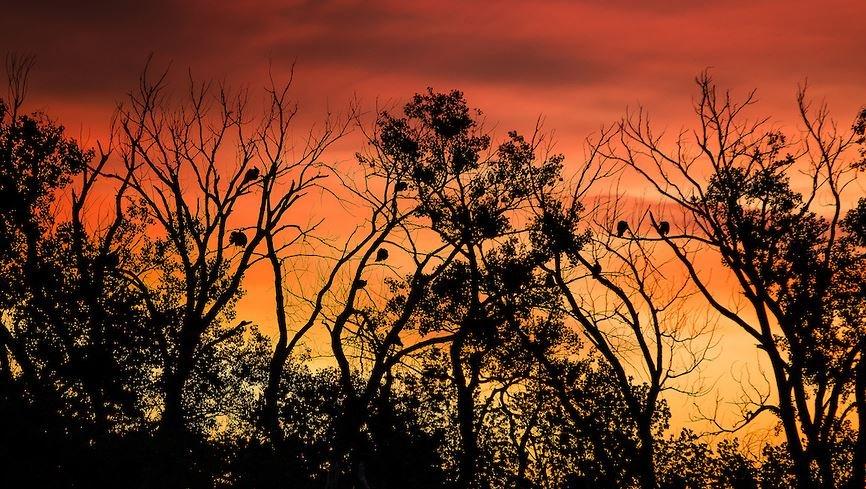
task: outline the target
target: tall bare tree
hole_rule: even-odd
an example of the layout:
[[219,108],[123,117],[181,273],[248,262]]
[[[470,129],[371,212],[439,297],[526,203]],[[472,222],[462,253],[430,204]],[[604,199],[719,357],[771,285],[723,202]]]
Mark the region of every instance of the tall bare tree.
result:
[[[561,295],[564,311],[610,369],[613,380],[628,409],[628,420],[635,432],[635,467],[630,475],[644,487],[657,487],[654,453],[660,432],[661,395],[667,390],[690,395],[701,394],[699,379],[690,383],[688,377],[699,369],[713,346],[712,321],[690,323],[685,312],[685,300],[688,296],[688,281],[677,283],[665,276],[666,262],[653,244],[635,239],[644,219],[630,220],[625,216],[624,198],[607,196],[621,174],[622,165],[604,154],[616,132],[613,127],[602,131],[598,138],[587,142],[587,162],[577,170],[569,189],[559,195],[538,193],[536,197],[537,215],[536,246],[548,260],[544,267]],[[558,387],[563,403],[572,403],[564,394],[566,386],[560,384],[562,372],[551,367],[551,380]],[[567,411],[576,417],[578,411],[573,408]],[[553,367],[553,359],[545,359]]]
[[[189,81],[187,96],[178,101],[172,98],[166,82],[167,71],[155,76],[146,69],[137,88],[120,107],[118,145],[130,191],[153,221],[151,247],[155,263],[152,269],[139,270],[132,280],[158,304],[153,323],[165,329],[162,376],[163,404],[160,415],[163,432],[175,437],[185,430],[185,386],[192,372],[205,335],[212,337],[209,346],[241,334],[249,323],[244,320],[229,328],[225,323],[233,319],[233,306],[241,295],[244,275],[254,264],[267,258],[279,274],[278,262],[311,230],[302,223],[291,221],[290,210],[324,175],[319,158],[325,149],[347,132],[348,120],[329,116],[321,127],[311,130],[298,148],[289,137],[297,107],[288,98],[289,84],[279,85],[272,80],[265,92],[264,110],[251,109],[247,90],[233,91],[218,83]],[[265,419],[270,418],[281,370],[287,356],[287,326],[280,320],[276,348],[270,367],[271,378],[265,392]]]
[[[862,268],[860,261],[840,258],[847,254],[842,224],[846,203],[845,192],[855,180],[854,149],[862,140],[862,129],[845,130],[832,121],[824,105],[814,110],[802,90],[798,98],[803,132],[792,143],[766,119],[750,120],[747,114],[755,102],[754,92],[739,102],[717,88],[706,73],[697,79],[699,93],[694,107],[699,121],[696,130],[681,132],[668,147],[662,133],[655,133],[644,110],[628,115],[619,126],[619,144],[613,155],[646,180],[655,189],[670,212],[681,215],[680,228],[659,238],[670,248],[709,306],[753,338],[770,363],[775,394],[760,396],[744,407],[743,425],[765,412],[775,415],[782,424],[798,487],[835,487],[846,482],[853,487],[862,486],[863,449],[855,450],[851,480],[836,470],[847,450],[840,451],[851,412],[861,408],[849,398],[861,353],[862,325],[846,321],[835,304],[835,292],[860,276],[850,271]],[[729,301],[713,288],[696,257],[711,253],[726,268],[745,303],[745,308]]]

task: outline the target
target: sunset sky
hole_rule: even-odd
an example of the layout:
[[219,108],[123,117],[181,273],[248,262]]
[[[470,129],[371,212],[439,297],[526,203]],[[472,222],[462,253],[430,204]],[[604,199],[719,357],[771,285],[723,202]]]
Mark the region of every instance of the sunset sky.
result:
[[71,129],[95,137],[106,123],[114,103],[131,88],[149,53],[160,67],[171,63],[174,71],[183,74],[189,66],[196,77],[220,79],[258,89],[270,62],[277,73],[296,62],[296,95],[306,115],[315,119],[327,105],[338,108],[354,95],[371,104],[376,100],[398,101],[428,86],[441,90],[457,88],[503,127],[525,128],[542,114],[567,153],[590,131],[620,116],[627,105],[645,104],[659,119],[678,127],[688,113],[694,75],[710,67],[721,85],[736,90],[758,89],[762,109],[784,121],[791,114],[797,85],[808,79],[814,95],[826,99],[839,116],[848,119],[866,99],[865,2],[850,0],[805,1],[727,0],[704,2],[682,0],[525,2],[521,1],[289,1],[267,0],[232,2],[162,0],[143,2],[33,0],[5,10],[0,18],[0,45],[6,50],[37,55],[38,65],[33,77],[31,103],[59,118]]
[[[133,86],[150,53],[158,67],[171,65],[174,75],[184,75],[188,67],[196,77],[221,79],[235,86],[263,87],[268,69],[284,75],[295,62],[294,96],[302,106],[299,127],[318,121],[327,109],[340,110],[355,96],[365,108],[398,103],[429,86],[437,90],[460,89],[497,130],[530,130],[541,116],[546,130],[554,131],[559,150],[573,159],[580,159],[582,140],[603,125],[621,117],[627,108],[643,104],[661,125],[676,128],[691,123],[695,75],[708,68],[721,86],[741,94],[757,88],[758,109],[782,125],[794,121],[796,88],[807,81],[813,98],[826,100],[833,114],[846,124],[866,101],[866,2],[859,0],[787,0],[648,1],[603,0],[531,2],[527,1],[289,1],[265,0],[232,2],[165,0],[130,3],[104,0],[85,2],[32,0],[0,14],[0,46],[6,51],[36,55],[28,108],[46,112],[66,125],[72,135],[91,145],[104,136],[114,106]],[[352,153],[336,153],[332,158],[349,158]]]

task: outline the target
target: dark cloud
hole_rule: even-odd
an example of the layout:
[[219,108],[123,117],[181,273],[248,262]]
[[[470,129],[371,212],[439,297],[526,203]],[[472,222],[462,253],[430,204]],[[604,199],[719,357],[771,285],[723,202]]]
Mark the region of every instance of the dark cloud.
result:
[[482,8],[479,12],[431,7],[411,9],[398,3],[347,1],[304,1],[287,4],[254,3],[246,7],[218,7],[210,4],[163,0],[126,5],[122,2],[33,2],[16,9],[1,22],[0,43],[9,50],[36,54],[40,61],[39,79],[44,88],[57,95],[89,97],[109,92],[123,92],[135,78],[149,52],[184,65],[205,66],[212,63],[216,72],[232,71],[253,59],[298,60],[302,66],[350,68],[369,73],[398,73],[429,77],[444,74],[458,78],[498,84],[565,84],[597,82],[609,76],[614,65],[564,43],[551,42],[543,37],[511,36],[508,23],[490,24],[496,17]]
[[243,41],[256,31],[259,21],[249,11],[233,16],[229,10],[213,9],[187,1],[167,0],[132,2],[102,0],[79,2],[36,0],[8,10],[8,14],[0,19],[0,45],[7,51],[36,55],[38,70],[34,78],[35,88],[47,94],[93,99],[107,96],[119,97],[130,88],[151,54],[164,63],[173,60],[184,66],[216,64],[220,61],[232,63],[235,55],[244,49]]
[[443,76],[473,82],[483,82],[498,85],[526,85],[555,87],[561,85],[597,83],[609,79],[616,70],[616,64],[560,46],[537,43],[526,40],[495,40],[490,42],[464,41],[447,36],[438,38],[408,36],[402,39],[371,35],[351,36],[336,34],[325,39],[312,38],[276,43],[269,46],[269,50],[299,60],[303,66],[341,67],[354,66],[373,73],[400,73],[430,79]]
[[[181,73],[188,65],[201,76],[223,77],[249,83],[270,60],[283,65],[296,60],[312,91],[376,86],[373,95],[400,96],[441,80],[460,88],[506,90],[543,99],[543,94],[584,93],[590,90],[626,104],[655,92],[656,97],[674,95],[695,73],[711,65],[735,83],[767,91],[786,83],[785,93],[806,76],[849,87],[866,81],[866,68],[858,59],[866,40],[855,1],[831,0],[819,7],[802,0],[720,0],[712,3],[681,0],[597,0],[536,2],[467,0],[463,1],[264,0],[233,2],[194,0],[161,0],[129,2],[103,0],[78,2],[34,0],[5,7],[0,22],[1,49],[35,54],[39,58],[33,91],[55,100],[109,104],[130,89],[150,52],[160,64],[172,61]],[[382,85],[400,79],[414,88]],[[533,113],[551,110],[540,106]]]
[[0,44],[8,51],[36,55],[38,70],[34,82],[41,93],[69,96],[98,98],[128,88],[142,65],[148,53],[160,47],[175,45],[176,33],[185,26],[184,11],[174,9],[171,2],[138,2],[128,5],[123,2],[100,1],[90,2],[36,1],[20,3],[20,7],[6,10],[6,14],[0,22]]

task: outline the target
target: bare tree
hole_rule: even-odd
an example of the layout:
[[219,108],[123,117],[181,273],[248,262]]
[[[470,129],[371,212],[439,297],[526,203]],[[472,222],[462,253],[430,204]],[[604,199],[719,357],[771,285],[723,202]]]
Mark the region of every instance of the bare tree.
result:
[[[803,130],[798,141],[790,142],[765,119],[749,120],[746,113],[755,102],[754,92],[738,103],[727,93],[720,93],[706,73],[697,79],[699,94],[694,107],[700,123],[694,131],[683,131],[666,147],[663,133],[655,133],[643,109],[626,117],[619,126],[619,146],[612,155],[645,179],[657,192],[665,206],[682,215],[681,229],[657,237],[668,246],[709,305],[753,338],[769,360],[776,396],[759,396],[744,412],[743,426],[764,412],[777,415],[786,436],[787,448],[795,469],[798,487],[834,487],[842,474],[834,472],[834,452],[854,405],[846,401],[860,356],[862,326],[841,321],[833,299],[834,290],[855,274],[838,267],[840,254],[845,254],[841,223],[844,211],[843,193],[855,179],[850,157],[860,135],[838,128],[823,105],[814,112],[802,89],[798,98]],[[711,253],[725,266],[743,298],[749,313],[726,300],[708,284],[707,276],[696,262],[697,253]],[[856,450],[852,487],[862,487],[862,450]],[[802,183],[806,190],[803,194],[792,189]]]
[[[214,327],[220,331],[209,333],[219,342],[243,333],[249,322],[243,321],[230,328],[221,325],[232,318],[232,307],[240,296],[243,277],[254,264],[268,258],[278,274],[277,262],[311,230],[288,219],[289,211],[325,175],[318,159],[326,148],[345,134],[349,121],[329,116],[322,127],[310,131],[301,148],[295,148],[289,137],[297,107],[288,99],[289,84],[279,85],[272,81],[265,93],[264,110],[258,113],[249,108],[247,90],[233,92],[222,84],[189,82],[186,98],[176,103],[168,92],[165,71],[155,77],[146,69],[137,88],[120,107],[118,147],[126,173],[125,184],[153,221],[152,240],[157,264],[154,269],[138,271],[131,279],[150,295],[155,307],[155,323],[166,329],[162,375],[163,403],[160,422],[164,432],[172,437],[184,433],[184,392],[205,334]],[[277,383],[288,352],[286,323],[282,320],[270,369],[271,379],[266,390],[266,406],[271,408],[278,393]],[[264,242],[267,252],[259,251]],[[266,419],[273,417],[266,408]]]
[[[614,177],[621,177],[621,164],[605,156],[605,151],[616,133],[613,128],[602,131],[597,140],[587,140],[587,161],[576,174],[564,196],[538,194],[537,199],[539,227],[537,246],[549,256],[549,263],[544,267],[561,294],[565,312],[612,371],[615,384],[628,408],[628,421],[634,425],[636,437],[634,477],[645,487],[657,487],[654,453],[657,440],[661,395],[667,390],[695,396],[701,393],[700,381],[686,383],[689,375],[697,372],[713,347],[713,321],[690,321],[684,304],[689,295],[688,282],[677,283],[665,276],[666,261],[653,244],[636,239],[645,219],[631,220],[623,214],[626,201],[619,195],[611,199],[599,191],[600,185],[615,185]],[[554,369],[549,373],[555,386],[560,381],[561,373]],[[562,401],[567,404],[573,402],[561,394]],[[571,408],[568,413],[577,417],[577,410]],[[564,394],[565,386],[560,385],[559,392]],[[654,232],[668,232],[663,228]]]
[[287,95],[292,81],[278,87],[271,77],[270,87],[266,90],[270,100],[270,112],[267,117],[272,123],[263,125],[258,134],[258,151],[265,166],[262,178],[262,209],[264,223],[275,223],[270,226],[263,226],[266,256],[273,272],[275,293],[275,303],[278,334],[269,367],[267,384],[264,394],[264,405],[261,417],[264,428],[274,437],[277,432],[277,404],[281,394],[279,386],[285,364],[296,346],[312,326],[317,316],[315,311],[306,323],[289,337],[288,315],[284,289],[283,262],[293,257],[293,253],[286,252],[304,240],[321,220],[306,228],[295,222],[287,222],[286,214],[295,203],[327,176],[327,169],[319,160],[325,150],[349,131],[354,115],[353,107],[345,116],[336,118],[330,115],[325,119],[323,128],[310,130],[299,151],[289,137],[293,120],[297,112],[297,105],[290,103]]

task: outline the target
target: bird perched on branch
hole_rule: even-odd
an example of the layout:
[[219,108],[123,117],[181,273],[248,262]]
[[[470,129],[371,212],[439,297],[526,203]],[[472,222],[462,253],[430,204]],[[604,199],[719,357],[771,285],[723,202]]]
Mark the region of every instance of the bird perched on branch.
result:
[[590,269],[594,277],[595,276],[599,276],[600,274],[602,269],[600,264],[597,260],[591,267]]
[[661,236],[663,236],[667,235],[670,231],[670,226],[669,222],[665,221],[661,221],[658,226],[658,231]]
[[254,167],[246,171],[242,184],[245,185],[252,182],[256,180],[260,177],[260,169]]
[[407,190],[408,186],[407,182],[401,181],[397,181],[395,185],[395,192],[399,192]]
[[389,253],[387,249],[383,248],[379,248],[377,251],[376,257],[375,258],[375,262],[380,262],[385,260],[389,258]]
[[625,233],[625,232],[629,230],[629,224],[625,221],[620,221],[618,222],[617,227],[617,236],[622,238]]
[[230,233],[229,240],[230,244],[240,247],[246,246],[248,242],[247,236],[241,231],[237,230]]
[[362,279],[358,279],[354,282],[354,286],[358,289],[362,289],[367,286],[367,281]]

